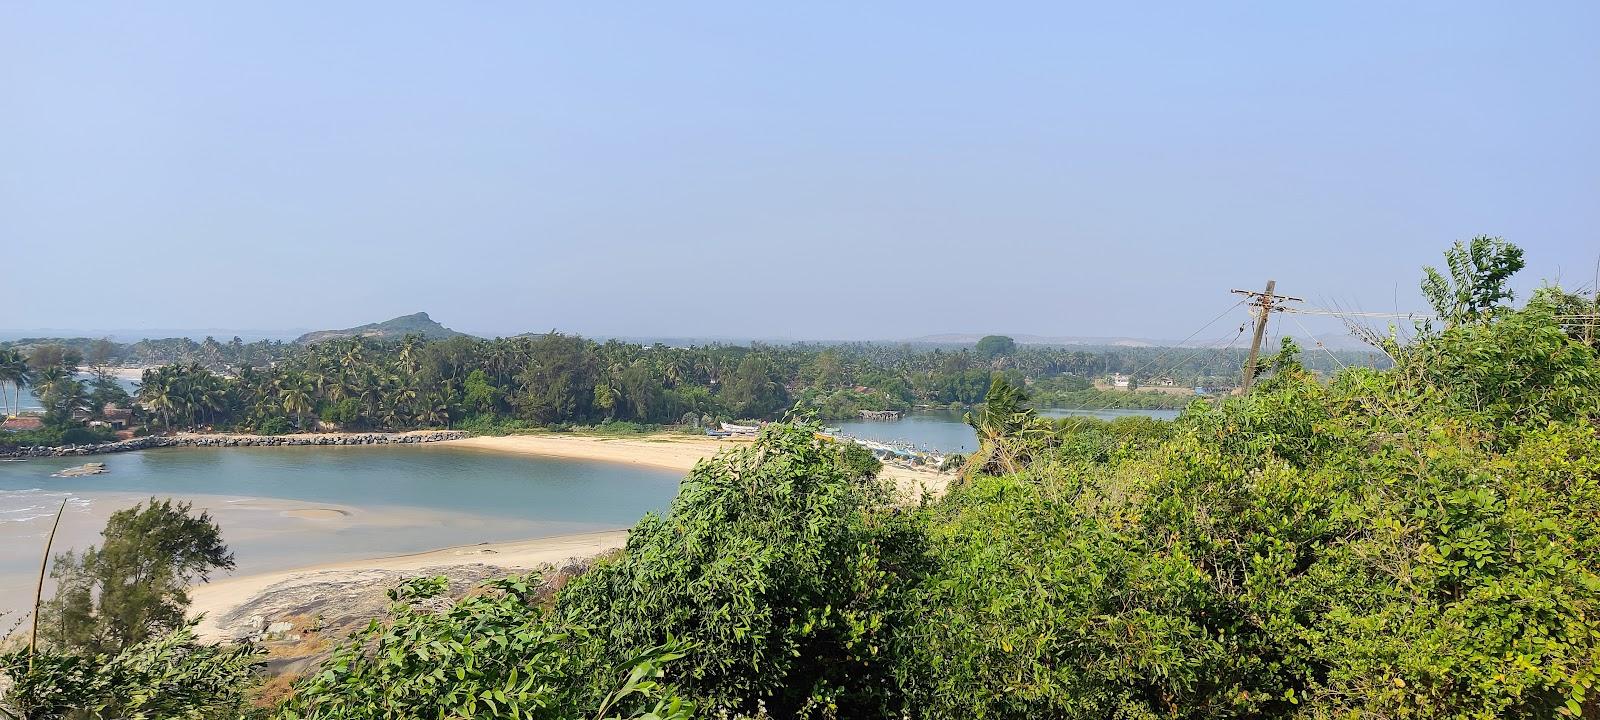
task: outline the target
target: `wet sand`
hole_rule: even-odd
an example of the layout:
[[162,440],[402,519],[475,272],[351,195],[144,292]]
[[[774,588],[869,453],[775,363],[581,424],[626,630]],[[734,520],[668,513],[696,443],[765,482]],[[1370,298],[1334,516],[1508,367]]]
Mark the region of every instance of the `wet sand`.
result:
[[[352,561],[330,562],[221,580],[192,588],[191,615],[207,615],[199,629],[202,637],[217,639],[225,635],[214,621],[278,585],[313,580],[331,583],[347,582],[371,570],[448,572],[451,567],[485,564],[512,570],[529,570],[571,559],[592,557],[624,546],[627,530],[610,530],[508,542],[456,546],[425,552]],[[688,472],[698,462],[725,450],[750,443],[745,439],[724,439],[678,434],[662,434],[623,438],[571,435],[539,434],[495,437],[472,437],[432,445],[495,452],[640,465]],[[883,472],[909,498],[923,491],[942,492],[951,476],[928,470],[886,465]],[[335,522],[339,519],[314,509],[287,511],[294,517],[316,518]]]
[[[460,530],[449,533],[459,537],[552,537],[589,529],[580,523],[553,523],[484,517],[470,513],[407,507],[366,508],[330,503],[236,496],[183,494],[170,497],[211,513],[236,556],[240,567],[232,579],[227,572],[212,575],[213,584],[307,569],[306,559],[320,557],[324,565],[359,564],[386,553],[371,546],[372,538],[394,537],[394,533],[428,532],[440,527],[477,529],[469,534]],[[0,542],[19,556],[0,570],[0,609],[7,624],[31,608],[32,594],[50,523],[62,498],[68,502],[51,556],[101,543],[100,533],[112,513],[151,499],[147,493],[109,492],[48,493],[50,507],[25,521],[0,523]],[[46,596],[52,592],[54,583],[46,579]],[[204,583],[194,586],[197,592],[210,586]]]
[[224,636],[215,621],[278,583],[315,577],[320,582],[339,583],[373,570],[408,572],[425,570],[447,574],[451,567],[470,565],[490,565],[510,572],[535,569],[573,559],[590,558],[624,547],[627,536],[627,530],[610,530],[518,541],[457,546],[424,552],[362,560],[325,563],[287,570],[219,580],[191,588],[190,616],[206,615],[196,630],[201,638],[215,640]]

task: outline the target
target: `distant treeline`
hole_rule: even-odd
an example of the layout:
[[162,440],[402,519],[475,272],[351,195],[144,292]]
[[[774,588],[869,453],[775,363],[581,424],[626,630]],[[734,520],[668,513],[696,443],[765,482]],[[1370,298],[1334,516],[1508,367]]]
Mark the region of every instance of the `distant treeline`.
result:
[[[556,333],[487,340],[465,336],[431,341],[412,335],[399,342],[349,338],[308,345],[268,341],[162,339],[123,344],[101,339],[29,339],[3,344],[34,360],[34,368],[160,363],[143,377],[139,394],[153,425],[170,428],[212,426],[280,433],[330,424],[348,428],[474,427],[478,429],[620,422],[697,425],[732,419],[778,418],[793,407],[824,420],[855,417],[863,410],[908,410],[921,406],[968,406],[982,402],[993,376],[1032,389],[1041,406],[1180,408],[1190,400],[1182,395],[1098,391],[1092,379],[1119,373],[1191,387],[1232,388],[1244,361],[1243,351],[1197,352],[1176,348],[1018,346],[1007,337],[993,336],[973,347],[953,349],[867,343],[672,347],[587,339]],[[1380,353],[1340,352],[1340,363],[1369,366],[1385,359]],[[1306,357],[1312,371],[1331,372],[1334,360],[1321,353]],[[64,398],[61,416],[71,416],[73,397]]]
[[[230,426],[270,433],[313,428],[320,422],[346,428],[470,427],[478,429],[618,422],[701,425],[729,419],[776,418],[793,408],[822,419],[854,418],[861,410],[906,410],[921,406],[973,405],[982,402],[994,376],[1036,390],[1042,405],[1117,407],[1182,407],[1189,398],[1155,393],[1102,392],[1091,387],[1092,378],[1160,366],[1164,378],[1185,387],[1204,383],[1230,387],[1244,360],[1242,352],[1201,353],[1171,348],[1077,348],[1019,347],[1005,338],[988,339],[975,348],[930,350],[881,344],[673,347],[592,340],[556,333],[491,340],[463,337],[429,341],[413,336],[397,343],[345,338],[313,345],[199,344],[224,358],[256,348],[279,355],[270,367],[191,361],[146,372],[139,395],[158,426]],[[1381,354],[1346,353],[1348,365],[1372,365]]]
[[173,338],[146,339],[131,343],[122,343],[103,338],[24,338],[0,342],[0,349],[14,349],[26,354],[38,348],[47,346],[59,348],[80,363],[99,364],[115,366],[150,366],[197,363],[208,368],[220,371],[245,365],[267,365],[286,356],[297,348],[294,344],[276,340],[263,340],[247,343],[237,336],[227,341],[220,341],[210,336],[199,342],[185,337]]

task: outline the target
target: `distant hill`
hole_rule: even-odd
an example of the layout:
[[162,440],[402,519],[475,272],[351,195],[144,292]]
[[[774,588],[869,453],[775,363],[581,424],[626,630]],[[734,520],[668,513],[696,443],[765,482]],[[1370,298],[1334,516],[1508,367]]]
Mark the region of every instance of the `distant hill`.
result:
[[295,342],[301,344],[310,344],[338,338],[359,337],[383,340],[398,340],[410,334],[418,334],[429,340],[445,339],[465,334],[450,329],[431,319],[426,312],[419,312],[414,314],[398,317],[382,322],[368,324],[340,330],[326,330],[309,332],[297,338]]
[[[1104,346],[1149,347],[1160,345],[1159,341],[1138,338],[1122,337],[1043,336],[1024,334],[1012,334],[1011,336],[1018,345],[1081,345]],[[924,336],[902,341],[912,344],[949,345],[965,345],[974,344],[985,335],[973,333],[952,333]]]

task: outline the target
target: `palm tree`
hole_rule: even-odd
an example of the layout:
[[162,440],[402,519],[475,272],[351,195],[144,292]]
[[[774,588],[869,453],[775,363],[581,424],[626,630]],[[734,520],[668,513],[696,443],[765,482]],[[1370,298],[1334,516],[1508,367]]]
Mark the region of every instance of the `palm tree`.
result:
[[326,398],[333,403],[337,403],[350,396],[352,390],[346,376],[336,376],[328,381],[323,390]]
[[296,417],[297,425],[301,430],[305,430],[305,415],[309,414],[313,408],[312,396],[302,386],[290,386],[280,392],[280,400],[284,411]]
[[47,396],[55,394],[57,390],[61,389],[64,383],[71,380],[71,374],[64,368],[60,366],[51,366],[40,371],[34,381],[37,396],[42,400]]
[[448,428],[451,422],[449,396],[443,392],[434,392],[427,397],[420,418],[425,425],[436,425],[443,424]]
[[421,341],[421,336],[414,334],[407,334],[400,345],[398,356],[399,366],[405,370],[407,374],[413,375],[417,372],[418,366],[417,350]]
[[[31,375],[25,356],[19,351],[9,349],[0,351],[0,392],[4,392],[4,403],[0,407],[0,414],[13,417],[19,410],[21,389],[30,383]],[[11,387],[11,391],[4,391],[8,383]]]
[[371,371],[367,371],[357,378],[353,394],[364,407],[366,419],[370,423],[377,420],[379,413],[379,407],[383,399],[383,388],[379,380]]
[[169,432],[171,428],[171,413],[176,404],[175,391],[169,365],[153,370],[144,371],[138,394],[139,400],[153,410],[161,413],[163,427]]
[[391,395],[393,401],[391,407],[391,417],[403,419],[413,416],[411,409],[420,396],[415,386],[397,376],[390,378],[394,385]]

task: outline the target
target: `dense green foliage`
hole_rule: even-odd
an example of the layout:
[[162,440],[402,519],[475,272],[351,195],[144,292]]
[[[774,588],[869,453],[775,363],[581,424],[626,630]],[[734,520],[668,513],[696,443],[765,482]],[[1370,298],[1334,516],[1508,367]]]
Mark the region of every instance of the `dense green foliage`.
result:
[[50,447],[108,442],[114,439],[113,433],[108,429],[69,425],[67,426],[48,426],[35,430],[31,430],[0,433],[0,451],[29,447],[43,446]]
[[[299,349],[270,368],[243,367],[233,376],[219,375],[200,363],[166,366],[146,372],[139,394],[157,427],[227,426],[267,433],[313,429],[324,423],[345,428],[479,427],[558,426],[622,422],[699,426],[735,419],[779,417],[792,408],[822,419],[855,418],[861,410],[908,410],[915,406],[964,406],[982,402],[992,379],[998,374],[1014,384],[1034,384],[1042,401],[1070,407],[1180,408],[1192,398],[1175,394],[1094,390],[1092,376],[1137,362],[1147,366],[1160,354],[1108,349],[1101,353],[990,344],[985,351],[1014,353],[984,357],[975,352],[882,347],[722,346],[683,348],[593,342],[577,337],[554,334],[489,341],[463,337],[431,342],[412,336],[397,344],[342,338]],[[1235,378],[1242,357],[1211,353],[1221,377]],[[1190,353],[1192,363],[1207,355]]]
[[[931,717],[1546,717],[1599,712],[1592,688],[1600,658],[1600,438],[1600,366],[1593,346],[1578,341],[1538,299],[1526,309],[1484,308],[1398,352],[1397,369],[1350,369],[1328,384],[1317,383],[1287,352],[1269,362],[1276,374],[1247,396],[1190,408],[1164,441],[1145,449],[1098,457],[1012,406],[977,419],[989,457],[1026,459],[1016,473],[995,462],[939,502],[929,529],[937,570],[919,581],[922,624],[906,645],[904,688]],[[1473,281],[1496,296],[1493,259]]]
[[24,648],[0,653],[0,673],[15,684],[0,691],[0,718],[20,720],[55,720],[59,718],[126,718],[130,720],[241,718],[251,680],[259,665],[255,651],[247,645],[208,645],[197,642],[188,627],[127,647],[118,653],[93,655],[45,648],[33,655]]
[[185,618],[188,585],[217,569],[232,569],[233,560],[208,512],[194,513],[190,504],[155,499],[111,514],[103,531],[101,546],[57,555],[51,573],[57,588],[39,616],[36,653],[23,646],[0,654],[0,674],[14,683],[0,692],[0,717],[36,720],[51,718],[163,718],[236,717],[258,663],[254,649],[243,645],[208,646],[197,642]]
[[678,695],[675,688],[661,681],[664,666],[681,657],[676,641],[644,649],[617,664],[617,675],[594,676],[595,666],[571,648],[585,643],[586,625],[564,630],[537,606],[538,578],[511,578],[493,582],[441,613],[418,608],[445,588],[443,577],[410,581],[389,594],[395,602],[388,623],[375,622],[342,645],[319,673],[305,680],[277,715],[284,720],[312,718],[345,720],[502,717],[526,719],[595,718],[638,718],[642,720],[689,720],[695,706]]
[[648,517],[633,529],[623,555],[572,581],[558,596],[556,608],[568,624],[596,627],[596,655],[610,664],[673,636],[693,647],[676,676],[682,690],[708,708],[753,712],[759,699],[778,717],[839,714],[850,718],[893,710],[887,642],[904,619],[896,610],[904,604],[896,578],[917,562],[918,536],[908,514],[887,510],[887,489],[875,480],[875,466],[865,473],[834,443],[822,440],[806,427],[773,426],[754,446],[734,450],[699,465],[685,481],[667,517]]
[[220,530],[207,512],[194,513],[191,504],[154,499],[111,514],[102,533],[102,543],[78,553],[70,551],[56,555],[51,572],[57,589],[40,620],[40,638],[52,646],[85,654],[116,652],[182,626],[188,604],[187,587],[196,580],[204,581],[212,571],[234,568],[233,556],[222,541]]
[[[161,361],[140,380],[140,419],[154,430],[219,427],[271,434],[318,429],[401,429],[466,425],[487,429],[579,426],[613,422],[700,427],[727,420],[779,418],[791,409],[825,420],[855,418],[864,410],[965,407],[980,403],[994,376],[1028,387],[1042,405],[1082,408],[1181,408],[1192,398],[1184,393],[1097,390],[1092,382],[1108,374],[1160,371],[1175,388],[1232,387],[1243,361],[1242,351],[1187,352],[1173,365],[1172,348],[1020,346],[1004,336],[989,336],[972,348],[872,344],[832,345],[671,347],[588,340],[559,334],[485,340],[449,333],[394,338],[402,323],[370,337],[336,337],[312,344],[161,340],[122,345],[105,340],[24,340],[0,344],[0,393],[12,405],[23,386],[31,385],[47,407],[52,425],[99,418],[107,403],[128,408],[130,400],[106,369],[117,363]],[[1329,372],[1333,362],[1371,363],[1381,356],[1370,353],[1336,353],[1311,359]],[[80,363],[93,370],[89,380],[73,374]]]
[[1040,418],[1025,391],[1002,374],[990,376],[986,402],[967,416],[983,443],[943,498],[897,498],[859,458],[803,426],[774,424],[754,443],[698,465],[665,516],[649,516],[633,529],[626,548],[544,597],[533,578],[498,581],[442,611],[417,606],[439,583],[412,583],[398,590],[395,617],[355,637],[278,712],[288,717],[569,717],[617,714],[953,718],[1532,718],[1600,716],[1600,433],[1600,363],[1593,332],[1572,309],[1593,301],[1546,288],[1521,309],[1506,307],[1505,269],[1521,256],[1493,244],[1441,287],[1472,287],[1466,307],[1408,345],[1389,343],[1392,369],[1349,368],[1326,380],[1307,369],[1287,339],[1249,394],[1196,402],[1175,422]]

